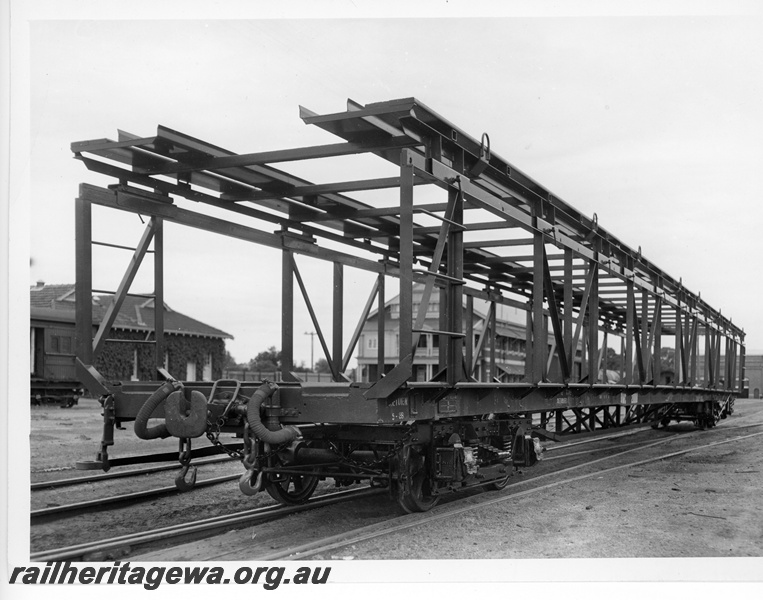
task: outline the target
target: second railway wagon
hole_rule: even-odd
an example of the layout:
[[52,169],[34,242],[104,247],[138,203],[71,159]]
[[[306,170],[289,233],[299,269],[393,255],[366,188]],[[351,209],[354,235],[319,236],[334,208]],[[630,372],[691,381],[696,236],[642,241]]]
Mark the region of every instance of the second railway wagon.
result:
[[[119,139],[75,142],[71,149],[90,171],[114,178],[108,188],[82,183],[76,203],[77,301],[77,376],[104,404],[104,434],[96,459],[79,463],[80,468],[104,468],[152,458],[110,457],[114,427],[133,420],[136,435],[145,439],[174,436],[180,439],[178,486],[185,488],[193,483],[193,457],[225,450],[242,461],[241,491],[250,495],[265,490],[282,503],[300,503],[310,497],[320,479],[332,478],[340,485],[365,481],[387,488],[405,511],[427,511],[446,493],[477,486],[504,487],[515,469],[538,460],[540,441],[609,428],[687,419],[708,428],[730,413],[744,376],[744,331],[629,246],[492,151],[488,134],[473,138],[414,98],[362,105],[349,100],[345,111],[321,116],[301,107],[301,120],[335,137],[324,145],[237,154],[162,126],[148,138],[120,132]],[[267,282],[275,294],[280,286],[283,382],[181,381],[162,367],[165,343],[162,310],[154,314],[156,381],[109,381],[93,366],[141,262],[153,251],[156,306],[163,306],[163,223],[170,222],[278,249],[282,258],[280,282]],[[106,315],[93,335],[90,299],[93,286],[91,206],[95,205],[147,217],[147,223]],[[275,167],[305,160],[336,160],[349,155],[367,155],[396,166],[395,176],[314,183]],[[304,300],[333,377],[331,383],[305,383],[293,374],[295,289]],[[505,305],[525,314],[524,371],[520,381],[501,381],[496,371],[496,314]],[[330,339],[321,327],[298,265],[304,255],[333,264],[333,313]],[[344,376],[366,320],[375,306],[378,326],[376,379],[351,382]],[[359,269],[375,274],[358,326],[349,337],[343,330],[345,269]],[[394,368],[385,368],[385,303],[387,279],[399,279],[399,344]],[[414,376],[415,354],[422,335],[437,339],[437,365],[428,381]],[[603,362],[612,340],[619,340],[621,366],[616,382]],[[484,325],[477,336],[470,315],[476,303],[485,307]],[[379,203],[359,202],[353,195],[377,189]],[[661,348],[673,347],[674,361],[669,379]],[[197,209],[200,204],[216,207],[225,217],[213,217]],[[205,447],[192,447],[192,440],[207,437]],[[439,302],[429,303],[436,289]]]

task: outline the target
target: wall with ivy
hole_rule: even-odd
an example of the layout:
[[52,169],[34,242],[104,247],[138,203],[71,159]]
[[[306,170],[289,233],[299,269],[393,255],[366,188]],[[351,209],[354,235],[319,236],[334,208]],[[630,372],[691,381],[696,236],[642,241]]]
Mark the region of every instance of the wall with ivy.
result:
[[[225,353],[224,340],[189,336],[182,336],[165,333],[165,349],[168,355],[168,372],[179,380],[185,380],[188,362],[193,361],[196,365],[196,379],[201,380],[206,356],[211,353],[212,359],[212,380],[221,378]],[[133,375],[134,351],[138,350],[138,380],[157,380],[154,355],[154,345],[142,343],[106,342],[101,353],[97,359],[95,366],[106,379],[115,380],[130,380]],[[112,338],[128,340],[145,340],[145,334],[136,331],[112,330],[110,334]]]

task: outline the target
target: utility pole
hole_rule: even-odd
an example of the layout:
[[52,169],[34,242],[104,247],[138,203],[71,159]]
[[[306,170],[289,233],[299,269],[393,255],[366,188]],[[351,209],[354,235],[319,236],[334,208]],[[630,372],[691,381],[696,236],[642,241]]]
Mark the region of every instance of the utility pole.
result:
[[313,372],[314,370],[314,336],[317,334],[314,332],[305,332],[305,335],[310,335],[311,337],[311,362],[310,371]]

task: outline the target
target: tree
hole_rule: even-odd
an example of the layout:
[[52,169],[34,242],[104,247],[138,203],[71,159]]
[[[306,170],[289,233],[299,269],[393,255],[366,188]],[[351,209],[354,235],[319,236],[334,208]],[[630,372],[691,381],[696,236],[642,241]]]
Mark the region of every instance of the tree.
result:
[[621,367],[622,361],[620,354],[611,347],[607,347],[606,351],[605,364],[605,369],[614,371],[619,372]]
[[319,373],[331,373],[330,366],[325,358],[319,358],[315,363],[315,371]]
[[661,347],[660,350],[660,359],[661,367],[662,371],[670,371],[675,372],[675,349],[668,347]]
[[273,345],[265,351],[259,353],[255,358],[250,360],[248,367],[250,370],[257,371],[272,372],[280,370],[281,366],[281,351],[277,350]]
[[223,370],[232,370],[238,368],[238,364],[227,349],[223,360]]

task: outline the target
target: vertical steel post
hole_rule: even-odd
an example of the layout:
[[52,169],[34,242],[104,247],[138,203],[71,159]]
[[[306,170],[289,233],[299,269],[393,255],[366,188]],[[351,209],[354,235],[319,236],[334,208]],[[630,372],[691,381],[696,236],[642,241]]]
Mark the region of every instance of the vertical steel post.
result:
[[169,368],[169,364],[165,365],[164,309],[163,252],[163,219],[160,217],[152,217],[154,224],[154,319],[155,341],[155,364],[156,368]]
[[525,348],[524,363],[524,379],[526,383],[534,383],[533,366],[534,362],[533,357],[534,353],[533,348],[533,301],[531,297],[526,306]]
[[[734,341],[730,338],[726,336],[726,357],[724,364],[723,389],[731,389],[731,368],[733,364],[734,356]],[[727,335],[724,331],[725,336]]]
[[293,371],[293,348],[294,326],[293,318],[294,306],[294,290],[293,257],[292,252],[285,248],[282,253],[282,275],[281,322],[281,367],[283,380],[288,381],[292,380],[291,372]]
[[377,321],[377,381],[383,376],[385,367],[385,327],[386,323],[385,304],[385,277],[383,273],[379,273]]
[[641,336],[641,354],[642,366],[641,383],[648,383],[649,361],[650,355],[648,342],[649,326],[648,316],[649,302],[649,293],[644,288],[641,295],[641,324],[640,328]]
[[684,362],[683,335],[682,325],[681,305],[680,294],[679,297],[679,304],[676,310],[675,333],[675,345],[674,366],[675,374],[674,385],[678,385],[680,383],[685,383],[683,366]]
[[342,370],[343,335],[343,266],[340,262],[335,262],[333,274],[334,283],[333,298],[333,309],[332,356],[336,372],[341,374]]
[[408,150],[403,150],[401,154],[400,197],[400,220],[399,227],[400,247],[399,256],[400,278],[399,345],[398,359],[401,363],[412,351],[412,337],[413,314],[412,310],[413,228],[413,194],[414,172],[410,155]]
[[659,385],[661,377],[661,345],[662,323],[662,298],[656,297],[655,311],[653,319],[653,342],[654,346],[652,355],[653,359],[652,381],[654,385]]
[[683,328],[683,359],[682,363],[684,376],[684,384],[688,384],[691,377],[690,368],[692,352],[691,347],[691,306],[687,301],[685,309]]
[[488,381],[493,382],[496,376],[496,347],[497,343],[496,320],[496,315],[497,303],[492,301],[489,315],[490,323],[489,327],[490,331],[490,343],[489,366],[489,370]]
[[[463,242],[463,230],[459,227],[451,227],[449,230],[447,250],[447,263],[448,275],[454,280],[462,280],[464,275]],[[449,306],[447,331],[457,334],[463,333],[463,284],[450,280],[447,285]],[[464,363],[463,350],[464,342],[463,338],[457,335],[448,338],[447,357],[447,381],[451,385],[464,380],[463,367]],[[449,192],[451,196],[450,202],[454,203],[454,210],[451,219],[459,225],[463,223],[463,199],[460,193],[451,188]]]
[[75,202],[75,249],[76,271],[75,293],[76,305],[76,321],[75,342],[77,358],[85,365],[92,365],[93,359],[92,287],[92,208],[90,203],[79,196]]
[[[473,320],[474,311],[473,304],[473,297],[470,295],[466,295],[466,328],[464,345],[465,343],[465,362],[467,366],[467,369],[471,369],[473,361],[474,325]],[[472,376],[472,371],[466,374]]]
[[704,334],[705,347],[704,362],[704,376],[703,387],[707,388],[711,387],[712,371],[712,343],[711,339],[712,333],[709,327],[705,324]]
[[563,323],[563,332],[564,346],[568,360],[570,375],[574,370],[576,349],[572,347],[573,325],[573,257],[571,248],[564,248],[564,277],[563,302],[564,306]]
[[[438,323],[438,329],[441,331],[449,331],[450,313],[450,307],[449,303],[450,293],[449,285],[448,284],[438,289],[439,302]],[[449,337],[445,335],[439,335],[438,346],[438,371],[443,371],[447,366],[448,349]]]
[[625,384],[633,384],[634,364],[634,325],[636,317],[635,314],[635,297],[634,284],[632,280],[628,280],[626,284],[627,294],[626,321],[625,365]]
[[721,369],[720,369],[722,353],[721,350],[721,335],[722,335],[720,331],[716,331],[715,352],[716,353],[714,362],[715,368],[715,388],[718,389],[719,387],[721,376]]
[[543,308],[544,292],[544,249],[543,234],[536,230],[533,234],[533,284],[532,303],[533,325],[532,383],[538,383],[546,380],[546,351],[547,341],[545,337],[545,320]]
[[744,342],[744,336],[742,335],[740,339],[739,366],[739,386],[738,391],[741,396],[744,391],[745,364],[745,360],[746,352]]
[[[598,340],[599,330],[598,326],[599,316],[598,270],[598,261],[595,259],[590,261],[590,266],[592,278],[591,290],[588,303],[589,315],[589,324],[588,328],[589,338],[589,383],[597,383],[599,374],[598,363]],[[598,258],[598,243],[597,247],[596,258]]]
[[697,332],[698,334],[698,320],[695,315],[692,319],[691,344],[691,359],[689,385],[695,386],[697,382],[697,365],[698,343]]

